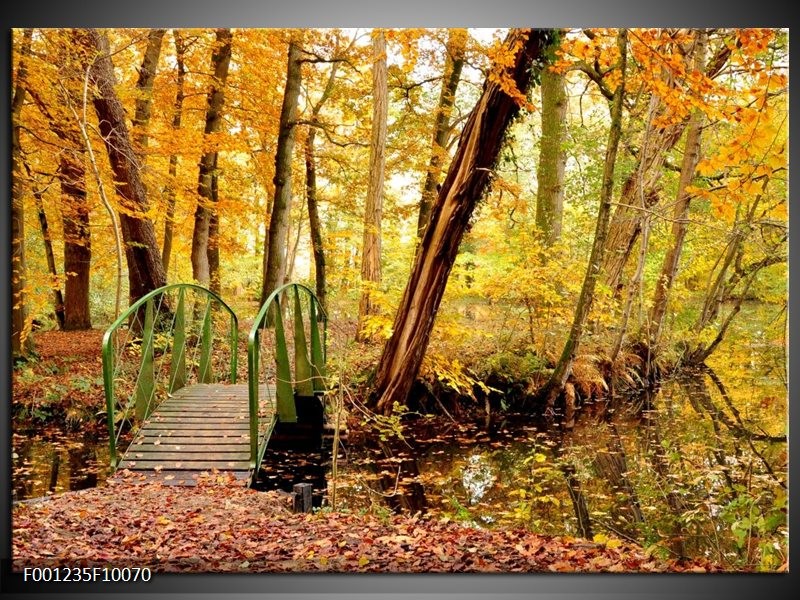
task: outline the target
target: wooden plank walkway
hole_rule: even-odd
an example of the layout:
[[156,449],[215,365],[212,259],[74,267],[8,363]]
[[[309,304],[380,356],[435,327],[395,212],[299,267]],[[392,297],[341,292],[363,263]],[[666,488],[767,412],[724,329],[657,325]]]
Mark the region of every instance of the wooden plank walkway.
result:
[[[199,474],[215,470],[222,474],[231,474],[237,482],[248,485],[253,474],[250,465],[250,429],[247,384],[198,384],[182,388],[161,403],[144,423],[134,438],[118,466],[116,474],[127,468],[146,479],[176,485],[195,485]],[[260,389],[261,413],[266,422],[260,421],[259,449],[267,443],[276,419],[274,386],[262,385]]]

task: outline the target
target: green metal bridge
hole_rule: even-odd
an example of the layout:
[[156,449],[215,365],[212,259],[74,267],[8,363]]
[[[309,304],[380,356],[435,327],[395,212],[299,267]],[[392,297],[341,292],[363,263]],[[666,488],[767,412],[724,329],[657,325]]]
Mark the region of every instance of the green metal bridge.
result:
[[233,481],[252,485],[276,424],[297,422],[296,399],[318,397],[324,390],[326,351],[327,316],[314,293],[302,284],[290,283],[273,292],[258,312],[248,335],[246,383],[239,383],[239,321],[234,311],[216,294],[199,285],[180,283],[158,288],[136,301],[106,330],[103,340],[102,355],[111,466],[118,473],[126,470],[144,479],[179,485],[194,485],[202,472],[230,473]]

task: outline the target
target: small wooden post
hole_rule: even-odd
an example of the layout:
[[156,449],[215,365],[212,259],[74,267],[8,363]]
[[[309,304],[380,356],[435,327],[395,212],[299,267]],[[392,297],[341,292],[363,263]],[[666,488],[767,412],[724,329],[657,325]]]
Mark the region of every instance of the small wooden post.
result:
[[308,513],[312,512],[312,496],[313,486],[309,483],[301,483],[293,485],[293,512],[298,513]]

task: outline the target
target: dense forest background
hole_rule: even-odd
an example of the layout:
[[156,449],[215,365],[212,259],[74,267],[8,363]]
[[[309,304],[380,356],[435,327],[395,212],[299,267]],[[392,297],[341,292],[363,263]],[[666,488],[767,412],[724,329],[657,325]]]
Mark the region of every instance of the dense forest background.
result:
[[[359,389],[369,409],[391,417],[410,402],[457,414],[459,407],[529,410],[560,417],[570,429],[582,404],[656,383],[669,373],[711,368],[726,372],[733,414],[722,426],[744,433],[757,418],[761,443],[785,435],[788,193],[788,33],[781,29],[578,29],[574,30],[352,29],[208,29],[14,30],[12,146],[13,351],[19,359],[36,357],[37,335],[42,331],[103,329],[131,302],[165,283],[193,281],[208,286],[248,316],[283,282],[300,281],[314,289],[329,314],[338,383]],[[774,382],[762,394],[736,390],[764,356]],[[766,465],[765,479],[786,481],[779,460]],[[761,467],[738,463],[744,481]],[[780,565],[779,551],[763,561],[767,569]],[[760,501],[786,507],[767,492]],[[678,513],[678,495],[665,500]]]

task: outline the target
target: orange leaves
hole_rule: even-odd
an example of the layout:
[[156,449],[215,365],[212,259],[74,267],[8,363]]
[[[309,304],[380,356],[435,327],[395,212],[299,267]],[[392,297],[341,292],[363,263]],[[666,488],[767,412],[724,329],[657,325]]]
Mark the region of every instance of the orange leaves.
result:
[[521,33],[509,41],[496,44],[489,50],[488,55],[492,62],[492,68],[488,76],[489,81],[497,83],[504,92],[527,110],[532,110],[533,106],[528,102],[527,98],[518,88],[513,78],[513,68],[517,61],[517,57],[529,33]]
[[[206,572],[314,572],[318,571],[447,572],[624,571],[720,570],[703,559],[678,563],[656,560],[636,545],[611,539],[601,543],[568,537],[552,537],[518,531],[476,529],[431,518],[399,517],[379,518],[338,513],[295,515],[288,512],[278,495],[240,488],[163,486],[156,484],[116,484],[113,490],[98,488],[75,494],[57,496],[44,503],[15,506],[13,518],[13,552],[15,569],[41,564],[42,558],[66,565],[98,562],[148,566],[157,571]],[[119,497],[126,498],[125,510],[119,510]]]

